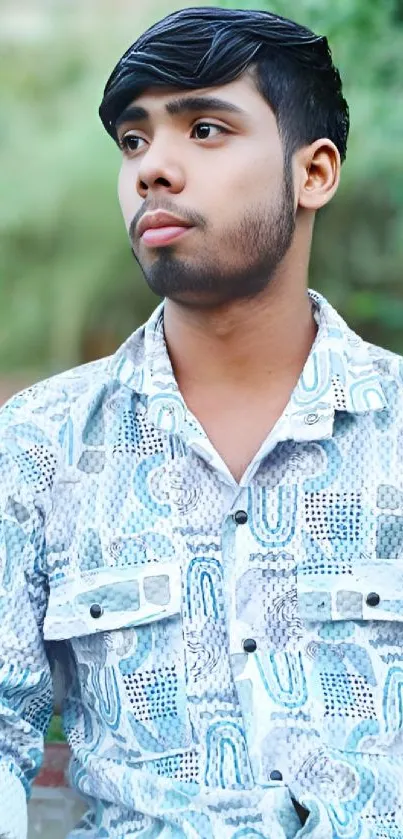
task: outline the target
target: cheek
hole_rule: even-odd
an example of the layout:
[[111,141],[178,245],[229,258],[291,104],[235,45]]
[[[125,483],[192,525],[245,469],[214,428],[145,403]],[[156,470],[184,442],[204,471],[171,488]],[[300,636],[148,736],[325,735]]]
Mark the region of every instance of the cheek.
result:
[[[216,234],[220,237],[227,231],[236,230],[246,217],[263,211],[271,206],[279,192],[278,178],[276,178],[268,171],[267,162],[251,160],[247,167],[244,160],[234,161],[229,168],[225,162],[214,180],[214,188],[209,195],[210,205],[209,218],[214,225]],[[225,237],[221,240],[220,247],[222,251],[226,246]],[[227,242],[228,248],[233,248],[235,242]]]
[[135,181],[133,177],[133,173],[130,173],[124,163],[123,163],[120,170],[118,180],[118,197],[122,213],[127,229],[128,229],[140,203],[140,199],[135,188]]
[[276,149],[271,152],[257,144],[250,147],[240,146],[236,154],[223,156],[214,173],[214,178],[206,182],[214,185],[212,210],[216,218],[221,218],[221,222],[242,216],[249,207],[269,204],[281,193],[283,181],[283,159]]

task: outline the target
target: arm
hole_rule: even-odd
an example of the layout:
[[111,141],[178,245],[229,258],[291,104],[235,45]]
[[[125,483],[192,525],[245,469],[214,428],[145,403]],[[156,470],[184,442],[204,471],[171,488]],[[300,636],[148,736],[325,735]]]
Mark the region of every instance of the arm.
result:
[[9,839],[25,839],[27,831],[27,799],[32,781],[39,770],[42,759],[44,734],[47,729],[52,711],[52,679],[43,641],[42,626],[47,600],[46,578],[42,568],[44,542],[42,518],[31,497],[27,481],[23,481],[19,470],[1,434],[0,439],[0,836]]

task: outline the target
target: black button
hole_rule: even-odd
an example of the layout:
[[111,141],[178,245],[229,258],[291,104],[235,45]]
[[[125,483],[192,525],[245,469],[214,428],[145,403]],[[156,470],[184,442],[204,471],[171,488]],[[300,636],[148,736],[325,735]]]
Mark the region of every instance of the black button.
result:
[[252,653],[256,651],[257,647],[257,644],[255,640],[251,638],[247,638],[243,643],[243,647],[244,651],[248,653]]
[[366,600],[367,605],[371,607],[375,607],[379,605],[380,601],[380,597],[378,593],[374,592],[372,592],[367,595]]
[[273,770],[270,774],[270,780],[275,781],[282,781],[283,779],[282,773],[278,770]]
[[92,618],[97,619],[101,617],[103,613],[103,609],[102,608],[99,604],[96,603],[91,605],[90,610],[90,614]]
[[242,525],[246,523],[248,519],[248,516],[246,512],[242,510],[238,510],[234,515],[234,519],[237,525]]

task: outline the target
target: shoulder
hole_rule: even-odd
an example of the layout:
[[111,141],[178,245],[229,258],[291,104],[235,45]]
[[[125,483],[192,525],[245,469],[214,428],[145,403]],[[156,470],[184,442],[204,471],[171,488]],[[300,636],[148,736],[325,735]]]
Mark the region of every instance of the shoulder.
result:
[[84,402],[99,391],[104,389],[110,378],[110,362],[112,358],[108,357],[73,368],[40,381],[18,392],[7,401],[0,410],[0,442],[4,439],[4,435],[15,427],[28,422],[39,429],[46,430],[53,436],[52,431],[65,417],[71,413],[76,403],[82,401]]
[[381,385],[385,399],[387,409],[393,411],[396,418],[402,415],[403,411],[403,357],[394,352],[368,342],[364,342],[375,373]]
[[99,425],[99,417],[103,411],[105,401],[116,385],[111,374],[110,365],[111,359],[107,357],[72,369],[43,380],[15,394],[0,410],[0,473],[14,475],[14,483],[31,496],[44,498],[53,484],[55,475],[69,463],[69,453],[83,445],[84,430]]
[[363,341],[374,368],[382,381],[394,380],[403,388],[403,356],[384,348],[368,342]]

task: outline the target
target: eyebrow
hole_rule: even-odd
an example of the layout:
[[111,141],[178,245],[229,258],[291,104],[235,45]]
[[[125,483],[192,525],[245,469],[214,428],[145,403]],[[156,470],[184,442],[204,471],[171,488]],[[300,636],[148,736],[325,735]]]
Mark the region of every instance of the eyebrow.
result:
[[[225,100],[216,97],[206,96],[193,96],[189,97],[181,97],[172,100],[165,105],[165,109],[168,114],[172,116],[180,116],[189,113],[199,112],[205,110],[210,110],[246,116],[245,111],[238,106]],[[137,105],[130,105],[120,114],[116,121],[115,126],[116,131],[123,123],[131,122],[146,121],[150,119],[150,113],[144,108]]]

